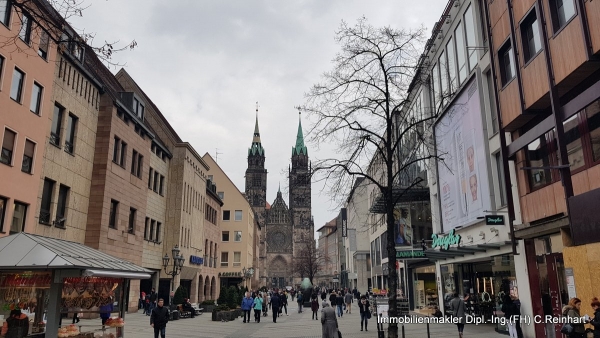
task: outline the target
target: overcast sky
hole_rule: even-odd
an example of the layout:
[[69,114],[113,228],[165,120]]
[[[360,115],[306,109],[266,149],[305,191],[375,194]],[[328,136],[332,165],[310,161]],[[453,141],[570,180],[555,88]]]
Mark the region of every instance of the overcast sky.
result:
[[[372,25],[412,28],[424,25],[429,35],[434,23],[439,19],[448,0],[399,0],[391,1],[313,0],[234,1],[222,0],[125,0],[86,0],[90,7],[83,12],[83,17],[69,20],[80,30],[96,33],[96,43],[119,40],[124,44],[135,39],[139,45],[133,50],[118,53],[114,58],[115,62],[126,64],[125,68],[159,108],[183,140],[191,143],[200,155],[208,152],[214,157],[218,148],[218,163],[243,193],[247,151],[252,142],[255,114],[255,101],[259,102],[259,121],[262,144],[265,149],[268,180],[267,201],[274,202],[279,183],[286,187],[286,173],[297,132],[298,114],[294,107],[304,103],[304,93],[319,80],[322,73],[332,68],[331,61],[339,48],[334,41],[334,33],[342,20],[352,23],[364,15]],[[338,211],[318,184],[313,184],[312,207],[316,229],[336,216]],[[311,159],[329,157],[327,148],[318,150],[308,145]]]

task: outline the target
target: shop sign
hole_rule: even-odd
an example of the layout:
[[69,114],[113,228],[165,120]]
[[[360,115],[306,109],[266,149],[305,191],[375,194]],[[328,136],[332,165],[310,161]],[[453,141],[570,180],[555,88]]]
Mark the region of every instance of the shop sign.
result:
[[399,259],[411,259],[426,258],[425,252],[421,250],[406,250],[402,251],[396,251],[396,258]]
[[332,281],[334,283],[338,283],[339,281],[339,279],[337,278],[333,278]]
[[504,216],[502,215],[486,215],[485,217],[486,225],[505,225]]
[[219,273],[219,276],[224,277],[238,277],[242,275],[242,273],[240,272],[222,272],[224,273]]
[[569,297],[569,299],[575,298],[576,296],[575,284],[574,279],[574,273],[573,268],[565,268],[565,273],[567,285],[567,289]]
[[191,255],[190,258],[189,262],[192,264],[201,265],[203,265],[203,257],[200,257]]
[[443,249],[446,250],[452,245],[458,245],[460,242],[461,236],[457,234],[455,236],[455,232],[453,228],[446,237],[445,236],[441,237],[436,234],[432,234],[432,241],[433,239],[432,248],[434,249],[438,247]]
[[346,208],[342,208],[341,210],[342,228],[342,237],[348,237],[347,217],[347,210]]

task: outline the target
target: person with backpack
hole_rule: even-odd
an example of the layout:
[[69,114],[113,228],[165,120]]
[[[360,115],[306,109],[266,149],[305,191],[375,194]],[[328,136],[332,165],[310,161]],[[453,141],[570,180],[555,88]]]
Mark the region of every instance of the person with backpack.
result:
[[571,324],[573,328],[572,332],[568,334],[569,338],[585,338],[585,328],[584,324],[579,322],[581,317],[580,313],[581,301],[579,298],[572,298],[569,302],[567,306],[563,307],[563,313],[562,311],[563,316],[573,319],[572,320]]
[[298,313],[302,313],[303,311],[303,296],[302,292],[298,292],[297,297],[298,309]]
[[463,333],[466,320],[466,310],[464,300],[460,297],[458,293],[454,293],[454,297],[450,303],[450,307],[453,317],[457,318],[458,322],[456,323],[459,334],[459,338],[463,338]]
[[28,336],[29,326],[29,321],[28,317],[19,310],[11,310],[11,311],[9,316],[3,324],[1,332],[1,336],[8,338],[22,338]]
[[593,338],[600,338],[600,302],[597,298],[593,298],[591,304],[592,309],[595,311],[593,317],[589,322],[594,328]]

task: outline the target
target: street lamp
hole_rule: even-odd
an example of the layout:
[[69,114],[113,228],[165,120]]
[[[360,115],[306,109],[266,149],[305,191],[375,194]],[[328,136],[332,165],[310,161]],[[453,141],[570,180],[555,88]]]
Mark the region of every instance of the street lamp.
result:
[[[167,270],[169,265],[170,258],[166,252],[162,259],[164,270],[166,275],[171,276],[171,292],[174,292],[175,277],[180,274],[185,261],[185,258],[180,254],[180,250],[177,244],[172,250],[173,264],[170,272]],[[173,295],[172,297],[170,293],[170,306],[172,304]]]
[[254,273],[254,269],[255,268],[251,267],[248,269],[247,269],[244,267],[243,266],[242,273],[245,283],[246,288],[247,287],[247,283],[246,280],[252,277]]

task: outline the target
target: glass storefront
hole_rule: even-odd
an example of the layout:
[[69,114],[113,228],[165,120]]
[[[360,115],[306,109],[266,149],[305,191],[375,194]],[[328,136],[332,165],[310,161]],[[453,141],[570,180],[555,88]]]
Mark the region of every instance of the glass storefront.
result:
[[428,315],[432,315],[435,311],[435,306],[439,307],[437,291],[436,290],[436,284],[435,267],[433,264],[432,266],[420,267],[413,270],[414,277],[413,286],[413,290],[414,308],[416,312]]

